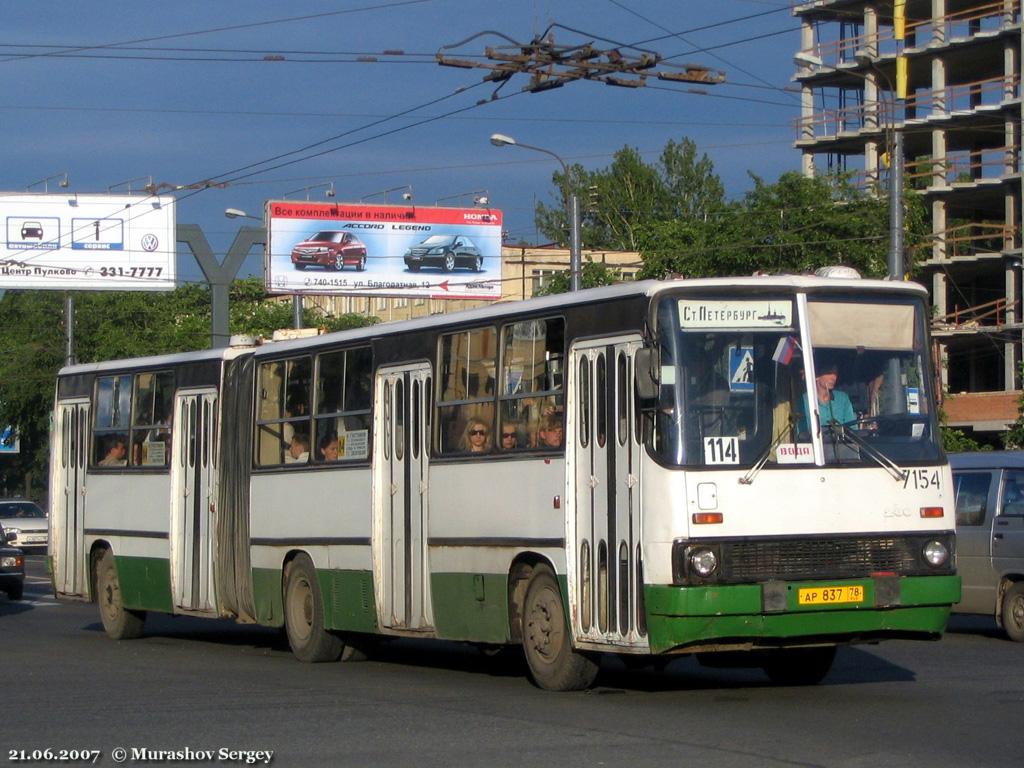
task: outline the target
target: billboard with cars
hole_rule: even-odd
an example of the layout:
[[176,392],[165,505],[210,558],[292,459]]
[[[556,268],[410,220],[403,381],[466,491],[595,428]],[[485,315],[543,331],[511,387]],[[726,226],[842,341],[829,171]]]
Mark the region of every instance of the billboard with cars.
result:
[[173,290],[175,286],[177,249],[175,233],[174,198],[149,195],[80,194],[63,192],[54,194],[0,193],[0,219],[3,225],[3,238],[0,242],[0,288],[74,290]]
[[412,205],[378,205],[282,201],[270,201],[265,205],[268,240],[265,261],[266,286],[270,292],[378,296],[410,296],[436,298],[500,299],[501,295],[501,210],[474,208],[448,208]]

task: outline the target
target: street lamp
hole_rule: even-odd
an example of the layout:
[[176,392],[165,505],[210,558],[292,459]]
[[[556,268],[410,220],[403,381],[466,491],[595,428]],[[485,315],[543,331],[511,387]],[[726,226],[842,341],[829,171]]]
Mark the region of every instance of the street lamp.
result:
[[28,185],[24,188],[26,192],[32,189],[31,188],[40,184],[44,185],[44,193],[48,193],[48,182],[56,179],[60,179],[59,186],[61,188],[69,188],[69,176],[67,172],[62,172],[34,182]]
[[[303,328],[303,321],[302,317],[303,311],[303,303],[301,294],[295,293],[292,298],[293,318],[293,328],[298,329]],[[251,215],[243,210],[235,208],[228,208],[223,212],[228,219],[243,218],[256,220],[262,223],[263,219]]]
[[309,192],[312,190],[322,188],[326,188],[325,197],[331,198],[335,197],[335,186],[333,180],[332,182],[316,184],[289,191],[282,194],[282,198],[287,199],[288,196],[299,193],[304,192],[306,193],[306,201],[309,201],[310,197]]
[[563,194],[567,207],[568,219],[570,223],[570,291],[579,291],[581,287],[580,221],[578,198],[574,191],[571,191],[568,167],[562,158],[554,152],[543,148],[520,143],[511,137],[499,133],[491,134],[490,141],[495,147],[514,146],[543,153],[555,158],[562,166],[564,179]]
[[486,206],[490,203],[487,190],[479,190],[460,193],[435,199],[435,205],[447,200],[460,199],[464,197],[472,196],[473,200],[473,205],[478,206]]
[[[881,76],[889,87],[890,96],[887,101],[885,133],[886,149],[890,163],[889,185],[890,243],[887,266],[890,279],[902,280],[904,272],[903,255],[904,248],[903,191],[903,171],[904,167],[903,144],[903,133],[896,128],[896,113],[894,97],[895,89],[891,80],[869,57],[863,54],[855,54],[857,62],[870,68],[876,75]],[[849,74],[869,83],[868,77],[859,72],[827,66],[820,57],[805,51],[798,51],[793,58],[794,62],[799,65],[832,72]],[[875,85],[876,118],[877,122],[878,89]]]
[[383,194],[385,203],[387,203],[387,194],[400,190],[406,190],[402,195],[402,200],[409,201],[413,199],[412,185],[401,185],[398,186],[370,193],[361,197],[359,201],[363,202],[372,197]]

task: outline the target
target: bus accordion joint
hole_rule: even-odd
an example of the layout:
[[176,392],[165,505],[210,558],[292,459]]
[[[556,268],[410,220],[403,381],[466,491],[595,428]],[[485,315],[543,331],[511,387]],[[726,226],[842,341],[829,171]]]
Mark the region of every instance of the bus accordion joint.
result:
[[920,507],[920,518],[940,518],[944,517],[944,507],[929,506],[929,507]]
[[721,524],[724,520],[723,514],[719,512],[703,512],[701,513],[694,513],[692,516],[692,520],[694,524]]

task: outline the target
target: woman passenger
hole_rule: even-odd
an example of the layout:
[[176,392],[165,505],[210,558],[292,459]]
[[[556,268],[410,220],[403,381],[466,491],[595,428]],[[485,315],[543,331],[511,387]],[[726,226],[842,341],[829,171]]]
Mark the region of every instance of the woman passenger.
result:
[[491,430],[488,424],[478,417],[469,417],[462,436],[459,442],[459,449],[464,452],[475,453],[483,453],[490,452],[492,448]]

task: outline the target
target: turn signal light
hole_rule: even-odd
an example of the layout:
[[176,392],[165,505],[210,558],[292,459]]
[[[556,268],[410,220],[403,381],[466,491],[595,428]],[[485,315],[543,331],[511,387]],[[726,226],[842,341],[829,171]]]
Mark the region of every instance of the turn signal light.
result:
[[724,518],[722,513],[718,512],[706,512],[702,513],[694,513],[692,519],[694,524],[721,524]]
[[922,507],[920,510],[920,518],[942,518],[944,515],[944,507]]

